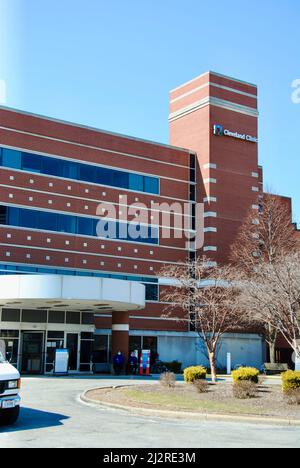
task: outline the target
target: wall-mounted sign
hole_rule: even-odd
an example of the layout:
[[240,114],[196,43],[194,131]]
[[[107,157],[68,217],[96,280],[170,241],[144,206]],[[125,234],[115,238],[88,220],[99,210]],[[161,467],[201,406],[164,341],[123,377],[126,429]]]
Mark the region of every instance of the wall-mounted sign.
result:
[[250,135],[232,131],[224,128],[222,125],[216,124],[213,127],[213,131],[214,135],[219,136],[224,136],[238,139],[253,143],[258,143],[258,138]]

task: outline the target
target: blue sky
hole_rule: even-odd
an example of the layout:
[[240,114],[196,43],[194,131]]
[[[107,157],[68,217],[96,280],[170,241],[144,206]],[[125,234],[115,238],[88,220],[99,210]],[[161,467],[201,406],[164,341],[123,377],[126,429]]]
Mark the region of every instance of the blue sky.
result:
[[292,82],[300,77],[299,45],[300,41],[300,0],[254,0],[250,1],[222,0],[109,0],[0,0],[0,100],[6,98],[6,105],[26,110],[126,134],[168,143],[168,91],[207,70],[212,70],[254,83],[259,86],[260,124],[260,163],[264,165],[265,185],[278,193],[294,197],[294,220],[300,223],[300,202],[299,185],[300,163],[299,155],[300,105],[292,102]]

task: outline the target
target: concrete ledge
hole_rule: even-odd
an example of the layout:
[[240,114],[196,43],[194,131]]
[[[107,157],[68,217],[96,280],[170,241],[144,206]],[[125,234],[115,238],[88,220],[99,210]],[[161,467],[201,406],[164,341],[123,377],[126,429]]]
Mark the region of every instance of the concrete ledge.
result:
[[134,414],[156,417],[160,417],[182,419],[190,419],[204,421],[216,421],[241,422],[257,424],[263,424],[283,426],[300,426],[300,420],[292,420],[276,418],[255,416],[243,416],[226,414],[208,413],[194,413],[182,411],[175,411],[152,409],[126,406],[113,403],[109,403],[92,399],[87,397],[87,393],[97,390],[112,389],[130,387],[134,387],[131,385],[118,385],[116,386],[110,386],[98,387],[86,390],[80,397],[81,400],[86,403],[108,408],[122,410]]

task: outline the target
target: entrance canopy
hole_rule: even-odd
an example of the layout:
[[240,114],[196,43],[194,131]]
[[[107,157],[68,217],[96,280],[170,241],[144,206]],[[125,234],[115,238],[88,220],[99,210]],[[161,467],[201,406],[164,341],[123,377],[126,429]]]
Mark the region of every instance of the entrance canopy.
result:
[[9,275],[0,277],[0,307],[16,309],[67,310],[86,312],[113,311],[129,311],[143,309],[145,306],[145,286],[137,282],[119,280],[104,278],[84,277],[80,277],[56,275]]

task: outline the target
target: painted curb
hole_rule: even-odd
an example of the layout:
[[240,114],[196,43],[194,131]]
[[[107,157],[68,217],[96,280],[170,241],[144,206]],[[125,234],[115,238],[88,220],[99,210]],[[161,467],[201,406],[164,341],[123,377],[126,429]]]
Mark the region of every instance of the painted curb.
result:
[[273,418],[254,416],[246,416],[206,413],[197,413],[160,410],[126,406],[113,403],[109,403],[91,399],[86,396],[89,392],[97,390],[112,389],[130,387],[133,385],[118,385],[116,386],[109,386],[92,388],[88,389],[81,394],[80,398],[83,402],[112,409],[118,409],[136,415],[143,415],[155,417],[172,417],[178,419],[190,419],[203,421],[219,421],[240,422],[244,422],[256,424],[257,423],[261,424],[285,426],[300,426],[300,420],[290,420],[277,418]]

